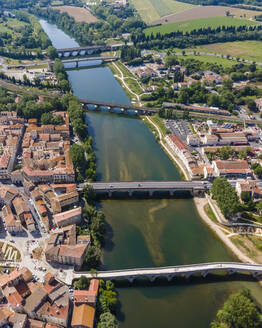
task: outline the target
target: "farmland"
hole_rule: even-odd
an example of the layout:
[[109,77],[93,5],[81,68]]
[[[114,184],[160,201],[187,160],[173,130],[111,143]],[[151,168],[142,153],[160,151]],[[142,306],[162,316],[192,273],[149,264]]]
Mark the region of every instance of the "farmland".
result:
[[213,17],[211,18],[196,19],[182,22],[172,23],[154,27],[147,28],[145,31],[146,35],[159,33],[164,34],[174,32],[176,31],[189,32],[195,29],[210,27],[215,28],[221,26],[236,26],[236,27],[244,25],[254,25],[258,23],[242,19],[237,19],[230,17]]
[[[201,51],[203,51],[219,53],[226,55],[248,59],[253,61],[262,62],[262,42],[260,41],[241,41],[239,42],[235,41],[237,42],[223,43],[217,43],[204,46],[201,47]],[[199,48],[195,50],[199,51]]]
[[257,11],[242,9],[223,6],[196,6],[192,8],[184,11],[180,13],[172,13],[172,15],[164,16],[152,22],[152,25],[157,24],[164,24],[184,21],[189,20],[205,18],[209,18],[217,16],[225,16],[228,11],[231,13],[229,14],[235,17],[233,18],[238,18],[251,19],[255,16],[261,14],[261,12]]
[[[186,55],[182,58],[186,59],[195,59],[204,63],[207,63],[221,65],[226,68],[227,68],[231,67],[237,63],[235,60],[231,60],[214,56],[206,55]],[[182,56],[183,55],[178,55],[179,58],[181,58]]]
[[91,14],[87,9],[78,7],[70,6],[61,6],[53,8],[58,10],[63,13],[65,12],[72,17],[78,22],[82,22],[91,23],[96,22],[98,21],[96,17]]
[[132,3],[140,15],[142,19],[143,20],[148,24],[152,23],[152,22],[161,18],[162,17],[167,15],[179,13],[194,7],[193,5],[177,1],[169,0],[131,0]]

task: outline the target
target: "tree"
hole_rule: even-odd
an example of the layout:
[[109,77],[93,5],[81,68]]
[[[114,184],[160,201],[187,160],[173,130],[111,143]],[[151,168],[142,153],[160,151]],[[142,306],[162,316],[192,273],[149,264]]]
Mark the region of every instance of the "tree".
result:
[[257,210],[261,215],[262,211],[262,201],[261,201],[257,203],[256,204],[256,208]]
[[252,299],[249,291],[245,289],[237,293],[232,294],[229,298],[225,303],[222,309],[218,311],[216,319],[211,325],[211,328],[222,327],[231,328],[257,328],[261,327],[262,323],[261,317],[258,310],[255,305]]
[[89,283],[89,279],[85,276],[81,276],[79,280],[75,281],[74,286],[77,289],[84,290],[88,289]]
[[174,66],[174,65],[178,64],[178,61],[176,56],[174,55],[168,55],[170,56],[165,56],[164,61],[165,61],[165,65],[168,67]]
[[252,99],[247,99],[246,102],[246,104],[249,109],[250,110],[254,112],[257,112],[257,109],[255,101]]
[[44,125],[52,124],[53,120],[53,117],[51,113],[43,113],[41,116],[41,123]]
[[232,148],[229,146],[224,146],[226,147],[222,147],[219,151],[219,157],[223,160],[227,160],[232,156],[233,152]]
[[114,315],[109,312],[105,312],[100,315],[100,321],[98,325],[99,328],[118,328],[118,323]]
[[251,199],[251,193],[248,191],[242,191],[241,193],[241,197],[240,195],[242,201],[245,203],[248,203]]
[[52,46],[49,46],[46,51],[48,57],[53,60],[58,57],[58,54],[56,48]]

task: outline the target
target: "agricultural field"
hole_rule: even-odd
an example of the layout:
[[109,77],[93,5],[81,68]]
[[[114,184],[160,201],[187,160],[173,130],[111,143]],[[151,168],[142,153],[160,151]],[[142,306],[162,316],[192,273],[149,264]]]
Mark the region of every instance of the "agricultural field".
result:
[[131,0],[131,2],[134,6],[140,15],[142,20],[144,20],[147,24],[151,24],[152,22],[157,20],[164,16],[172,14],[176,14],[184,11],[194,7],[196,7],[190,4],[172,0]]
[[238,19],[230,17],[214,17],[208,18],[197,19],[180,22],[167,24],[159,26],[150,27],[145,30],[146,35],[154,34],[159,33],[164,34],[173,32],[177,31],[188,32],[197,29],[209,27],[216,28],[220,26],[237,26],[235,27],[246,25],[254,25],[259,24],[256,22],[242,19]]
[[[229,67],[231,67],[237,63],[237,61],[233,60],[225,59],[227,58],[222,58],[214,56],[206,55],[178,55],[179,59],[180,58],[183,56],[184,59],[195,59],[204,63],[209,63],[214,64],[221,65],[226,68]],[[181,53],[181,50],[180,51]]]
[[[218,43],[207,45],[201,47],[201,51],[220,53],[226,55],[243,58],[254,61],[258,62],[262,62],[262,42],[260,41],[234,41],[236,42],[224,43]],[[195,50],[199,51],[199,48]]]
[[98,19],[90,13],[87,9],[78,7],[70,6],[61,6],[54,8],[61,12],[65,12],[69,15],[75,19],[75,21],[80,22],[93,23],[98,21]]
[[254,16],[261,14],[261,11],[257,11],[242,9],[223,6],[195,6],[195,7],[184,11],[179,13],[172,13],[172,15],[164,16],[159,19],[153,21],[151,25],[160,24],[164,24],[184,21],[196,19],[216,17],[217,16],[225,16],[228,11],[232,17],[237,18],[246,19],[248,20],[253,19]]
[[[179,53],[184,50],[186,52],[191,52],[210,53],[210,54],[214,53],[221,54],[225,56],[229,55],[229,56],[242,58],[262,63],[262,41],[236,41],[234,42],[217,43],[206,45],[198,46],[191,48],[182,49],[176,48],[172,49],[176,52]],[[212,57],[211,55],[206,57]],[[218,58],[217,56],[213,58]]]

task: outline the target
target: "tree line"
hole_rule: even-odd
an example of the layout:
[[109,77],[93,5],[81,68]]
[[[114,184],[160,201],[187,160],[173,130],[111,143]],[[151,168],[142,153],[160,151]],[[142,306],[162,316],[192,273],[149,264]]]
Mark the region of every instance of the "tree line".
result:
[[132,34],[131,38],[135,46],[141,49],[166,49],[174,47],[181,48],[186,48],[194,46],[214,43],[223,42],[228,42],[250,40],[262,40],[262,25],[257,25],[253,26],[238,26],[240,27],[231,26],[227,27],[223,26],[219,28],[214,29],[210,28],[195,30],[188,32],[184,33],[179,31],[165,34],[158,33],[149,35],[145,35],[145,33],[136,34]]

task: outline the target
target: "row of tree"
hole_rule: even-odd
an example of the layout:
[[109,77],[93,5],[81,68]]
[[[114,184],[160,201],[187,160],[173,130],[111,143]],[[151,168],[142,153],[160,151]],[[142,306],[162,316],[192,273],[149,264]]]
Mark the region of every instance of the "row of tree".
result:
[[132,39],[135,46],[141,49],[168,49],[172,47],[181,48],[186,48],[195,46],[200,45],[222,42],[228,42],[250,40],[262,40],[262,25],[254,26],[242,26],[242,28],[231,27],[227,27],[219,32],[216,32],[216,29],[207,29],[188,32],[179,35],[177,32],[173,37],[172,34],[173,33],[160,35],[158,34],[147,36],[143,33],[139,34],[137,33],[132,35]]

